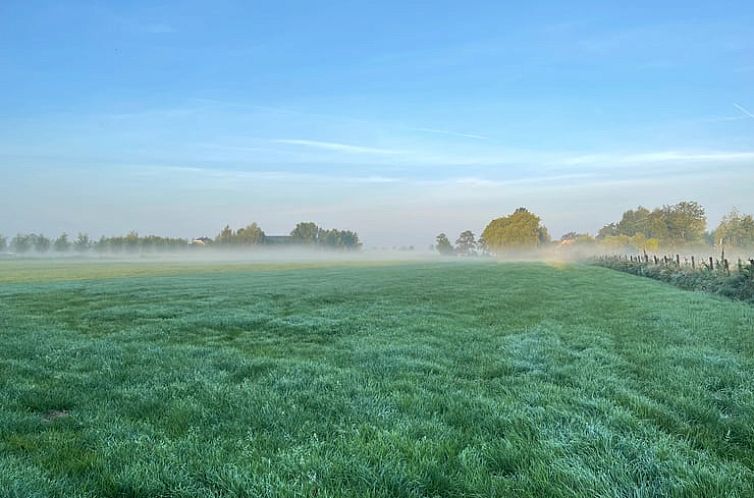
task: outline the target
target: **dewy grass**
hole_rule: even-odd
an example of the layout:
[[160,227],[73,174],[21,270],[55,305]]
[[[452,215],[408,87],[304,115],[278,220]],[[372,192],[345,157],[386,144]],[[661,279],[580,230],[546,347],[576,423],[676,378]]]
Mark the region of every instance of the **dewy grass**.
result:
[[298,268],[261,271],[250,268],[219,272],[203,266],[156,276],[134,265],[135,276],[78,280],[75,271],[55,282],[32,281],[0,284],[0,496],[8,497],[473,496],[575,497],[754,496],[754,308],[596,267],[531,264],[415,264],[398,266]]

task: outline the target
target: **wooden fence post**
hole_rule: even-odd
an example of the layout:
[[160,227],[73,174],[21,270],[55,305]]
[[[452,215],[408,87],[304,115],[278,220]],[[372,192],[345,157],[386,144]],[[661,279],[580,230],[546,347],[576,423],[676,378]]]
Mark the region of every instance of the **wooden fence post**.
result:
[[692,270],[695,270],[696,267],[695,262],[695,258],[692,254],[691,258],[691,262]]

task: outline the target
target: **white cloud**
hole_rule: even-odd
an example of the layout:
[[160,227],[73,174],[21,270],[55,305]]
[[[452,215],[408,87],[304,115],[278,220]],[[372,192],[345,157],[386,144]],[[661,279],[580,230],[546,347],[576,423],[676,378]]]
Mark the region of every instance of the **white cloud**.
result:
[[403,152],[397,150],[371,147],[348,144],[341,143],[320,141],[301,139],[275,139],[273,143],[301,146],[347,153],[360,154],[374,154],[385,155],[400,154]]
[[459,132],[448,130],[437,129],[431,128],[410,128],[411,130],[428,133],[468,138],[476,140],[487,140],[490,138],[485,136],[476,134]]
[[754,160],[754,152],[744,151],[720,151],[702,152],[680,151],[656,151],[652,152],[619,154],[592,154],[567,157],[563,157],[561,163],[567,165],[586,165],[600,163],[607,165],[616,164],[630,164],[676,162],[726,162]]

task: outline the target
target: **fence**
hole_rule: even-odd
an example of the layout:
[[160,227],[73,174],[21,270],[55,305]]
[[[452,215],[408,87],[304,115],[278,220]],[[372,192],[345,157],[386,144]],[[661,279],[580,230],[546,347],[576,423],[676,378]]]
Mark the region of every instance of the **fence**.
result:
[[754,258],[738,258],[732,263],[723,255],[719,258],[690,256],[681,258],[680,254],[659,256],[644,253],[618,256],[604,256],[594,259],[594,264],[623,272],[666,282],[684,289],[708,292],[746,301],[754,304]]
[[694,255],[681,257],[681,254],[657,256],[644,252],[641,254],[635,254],[604,256],[597,257],[598,261],[606,265],[612,262],[620,261],[624,261],[647,266],[660,266],[660,265],[704,271],[720,271],[730,276],[732,269],[739,272],[750,271],[754,271],[754,258],[738,258],[731,266],[731,261],[722,254],[720,258],[716,258],[712,256],[700,258]]

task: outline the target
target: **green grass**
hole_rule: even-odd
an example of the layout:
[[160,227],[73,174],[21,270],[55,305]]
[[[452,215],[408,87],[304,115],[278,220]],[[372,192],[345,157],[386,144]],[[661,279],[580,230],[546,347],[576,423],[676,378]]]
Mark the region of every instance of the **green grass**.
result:
[[13,262],[2,262],[0,276],[0,497],[414,496],[661,497],[754,496],[754,307],[601,268],[536,264],[414,264],[371,266],[271,267],[132,264],[95,270],[81,263],[44,270],[26,271]]

